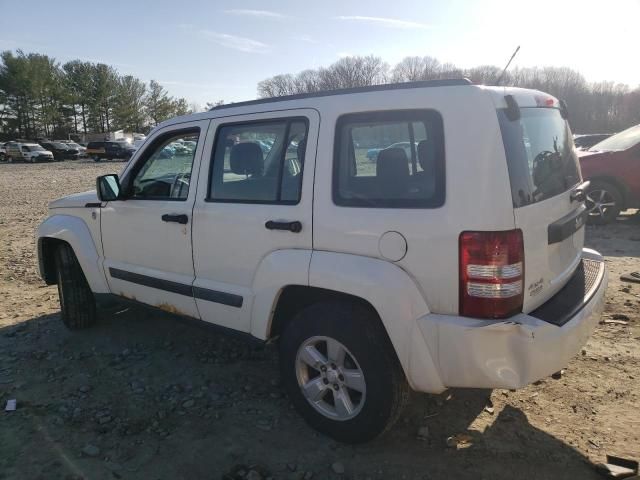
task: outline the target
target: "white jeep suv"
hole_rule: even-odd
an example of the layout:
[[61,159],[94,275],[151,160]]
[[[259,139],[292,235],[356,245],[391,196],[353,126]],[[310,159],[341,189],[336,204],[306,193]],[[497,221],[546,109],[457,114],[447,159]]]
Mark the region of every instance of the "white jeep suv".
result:
[[[360,88],[223,105],[208,112],[171,119],[156,128],[120,174],[98,177],[96,191],[73,195],[50,203],[50,215],[37,229],[40,271],[47,284],[58,284],[63,321],[70,328],[85,328],[96,321],[96,303],[108,295],[123,297],[263,340],[278,339],[283,383],[298,411],[313,427],[343,442],[367,441],[387,429],[397,418],[409,390],[437,393],[449,387],[518,388],[560,370],[588,339],[601,314],[608,277],[602,256],[584,247],[584,188],[563,103],[540,91],[471,85],[467,80],[446,80]],[[374,163],[366,157],[369,149],[380,149]],[[391,146],[406,141],[409,150]],[[194,148],[176,148],[189,142]]]

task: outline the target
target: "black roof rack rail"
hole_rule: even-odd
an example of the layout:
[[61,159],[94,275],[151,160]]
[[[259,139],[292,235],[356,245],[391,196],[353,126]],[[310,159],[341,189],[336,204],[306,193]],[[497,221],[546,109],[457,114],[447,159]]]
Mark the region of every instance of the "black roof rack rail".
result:
[[455,78],[453,79],[444,79],[420,81],[386,84],[323,91],[300,94],[272,97],[254,100],[225,104],[213,107],[210,111],[243,106],[255,105],[293,100],[359,93],[393,90],[397,90],[432,87],[457,86],[464,86],[473,84],[468,78]]

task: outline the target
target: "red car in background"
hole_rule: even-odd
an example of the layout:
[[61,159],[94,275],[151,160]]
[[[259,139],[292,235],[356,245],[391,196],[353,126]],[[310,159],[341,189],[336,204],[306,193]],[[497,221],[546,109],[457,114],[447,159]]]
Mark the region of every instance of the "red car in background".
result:
[[614,221],[620,212],[629,208],[640,208],[640,124],[610,137],[585,151],[578,152],[583,178],[591,182],[586,194],[586,205],[588,209],[590,223],[599,224],[605,224]]

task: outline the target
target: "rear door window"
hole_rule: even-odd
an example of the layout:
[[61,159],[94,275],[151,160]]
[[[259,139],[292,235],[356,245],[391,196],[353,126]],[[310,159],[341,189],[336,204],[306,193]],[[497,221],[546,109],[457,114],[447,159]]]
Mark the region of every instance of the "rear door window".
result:
[[280,119],[222,125],[218,130],[213,156],[213,163],[208,200],[222,202],[278,204],[298,204],[300,197],[308,124],[305,118],[284,118]]
[[520,108],[520,119],[512,121],[508,119],[505,110],[498,110],[498,116],[506,154],[514,207],[519,207],[543,201],[565,192],[582,181],[571,132],[567,123],[562,117],[559,110],[554,108]]
[[342,206],[386,208],[435,208],[444,204],[445,184],[444,138],[442,118],[438,112],[430,110],[372,112],[344,115],[337,121],[334,161],[333,194],[334,204]]

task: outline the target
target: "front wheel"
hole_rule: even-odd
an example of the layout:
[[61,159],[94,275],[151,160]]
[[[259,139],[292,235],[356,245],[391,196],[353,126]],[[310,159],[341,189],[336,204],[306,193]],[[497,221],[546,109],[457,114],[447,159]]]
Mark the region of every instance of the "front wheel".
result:
[[55,252],[55,262],[57,274],[57,281],[61,310],[62,320],[66,327],[72,330],[86,328],[94,324],[97,316],[95,299],[73,249],[67,244],[60,244]]
[[356,443],[371,440],[391,427],[397,419],[408,398],[408,385],[390,342],[376,314],[370,308],[356,302],[342,301],[331,301],[315,304],[301,311],[287,326],[280,340],[280,366],[284,386],[293,404],[304,419],[315,429],[341,442]]
[[608,182],[595,180],[591,182],[586,194],[585,204],[588,212],[588,222],[592,224],[601,225],[610,223],[615,221],[621,210],[623,201],[622,195],[619,189],[614,185]]

